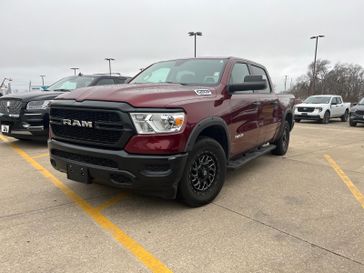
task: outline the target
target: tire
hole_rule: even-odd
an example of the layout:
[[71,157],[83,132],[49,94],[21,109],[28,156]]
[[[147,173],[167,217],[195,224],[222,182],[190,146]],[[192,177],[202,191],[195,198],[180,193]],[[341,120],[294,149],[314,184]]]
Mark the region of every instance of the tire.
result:
[[330,112],[328,111],[326,111],[322,120],[321,121],[322,124],[328,124],[330,120]]
[[210,203],[219,193],[224,183],[226,171],[226,158],[224,150],[218,142],[213,139],[207,137],[203,137],[198,139],[191,152],[188,158],[184,174],[179,184],[178,197],[186,204],[191,207],[198,207]]
[[344,115],[341,117],[341,121],[343,122],[347,122],[349,115],[349,114],[348,110],[346,110]]
[[279,139],[275,142],[272,144],[276,145],[276,147],[272,152],[272,154],[277,155],[285,155],[288,150],[289,143],[290,137],[290,126],[288,122],[289,121],[285,121],[283,132]]
[[350,120],[349,123],[351,127],[354,127],[358,124],[355,122]]
[[294,119],[296,120],[294,121],[299,123],[301,120],[302,119]]

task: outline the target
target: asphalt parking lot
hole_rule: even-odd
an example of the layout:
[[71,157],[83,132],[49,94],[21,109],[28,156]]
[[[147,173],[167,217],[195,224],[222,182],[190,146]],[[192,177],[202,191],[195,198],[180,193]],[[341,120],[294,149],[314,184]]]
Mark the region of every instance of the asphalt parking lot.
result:
[[192,210],[175,201],[168,201],[142,196],[95,184],[85,185],[67,180],[64,174],[54,171],[49,162],[46,144],[26,142],[0,137],[0,258],[1,272],[210,272],[364,272],[364,126],[350,127],[347,123],[335,122],[325,125],[312,122],[302,122],[295,125],[288,154],[282,157],[268,155],[257,159],[239,170],[230,172],[221,193],[212,204]]

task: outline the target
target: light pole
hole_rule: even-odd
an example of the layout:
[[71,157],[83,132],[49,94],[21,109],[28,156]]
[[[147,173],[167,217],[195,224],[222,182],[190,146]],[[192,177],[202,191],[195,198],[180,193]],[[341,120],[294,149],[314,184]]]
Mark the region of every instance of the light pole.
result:
[[284,93],[285,92],[288,90],[286,89],[287,83],[288,75],[285,75],[284,89]]
[[45,75],[40,75],[42,81],[42,85],[43,87],[45,83],[44,78],[47,76]]
[[315,88],[316,74],[316,62],[317,58],[318,42],[319,38],[322,38],[326,36],[322,35],[314,35],[316,36],[311,36],[310,39],[314,39],[316,40],[315,45],[314,64],[313,62],[313,83],[312,94],[316,93],[315,92]]
[[116,60],[112,58],[105,58],[106,62],[107,60],[109,64],[109,73],[111,77],[111,61],[112,61]]
[[197,36],[202,36],[202,32],[188,32],[189,37],[190,36],[194,36],[194,56],[196,59],[196,40]]
[[77,73],[77,69],[78,70],[80,69],[77,67],[71,67],[70,69],[74,71],[74,75],[78,74]]

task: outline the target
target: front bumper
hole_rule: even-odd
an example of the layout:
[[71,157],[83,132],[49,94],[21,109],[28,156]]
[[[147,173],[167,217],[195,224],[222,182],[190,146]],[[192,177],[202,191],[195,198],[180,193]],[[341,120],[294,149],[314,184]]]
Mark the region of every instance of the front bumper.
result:
[[49,119],[49,115],[47,111],[30,112],[22,111],[19,115],[10,114],[12,115],[6,114],[0,114],[0,124],[8,125],[10,129],[9,133],[4,133],[4,135],[21,138],[38,139],[44,139],[48,137]]
[[324,117],[321,117],[319,114],[315,113],[295,113],[294,115],[294,119],[307,120],[320,120]]
[[183,174],[188,154],[186,153],[182,154],[162,156],[152,155],[137,155],[129,154],[123,150],[114,150],[94,148],[75,145],[51,139],[48,142],[50,153],[50,160],[53,167],[58,170],[66,173],[69,178],[73,178],[70,174],[70,168],[75,166],[86,173],[87,178],[83,183],[91,183],[93,182],[110,185],[115,187],[134,190],[150,195],[171,199],[175,198],[177,193],[178,184]]
[[351,114],[350,112],[350,121],[358,123],[364,123],[364,115],[360,115],[355,113],[356,112],[352,112]]

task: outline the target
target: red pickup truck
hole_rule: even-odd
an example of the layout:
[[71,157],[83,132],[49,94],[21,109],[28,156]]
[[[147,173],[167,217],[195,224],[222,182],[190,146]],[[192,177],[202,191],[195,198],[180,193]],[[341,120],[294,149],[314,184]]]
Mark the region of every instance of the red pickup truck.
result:
[[55,169],[66,173],[69,179],[85,183],[98,182],[167,198],[180,197],[188,206],[200,206],[211,202],[219,193],[223,185],[227,168],[234,169],[259,156],[269,152],[278,155],[286,154],[288,148],[290,132],[293,126],[292,107],[294,103],[294,97],[290,95],[278,95],[273,92],[271,80],[264,66],[244,59],[231,57],[227,58],[204,58],[180,59],[160,62],[153,64],[134,77],[128,85],[91,87],[84,88],[60,96],[50,104],[50,135],[49,144],[51,163]]

